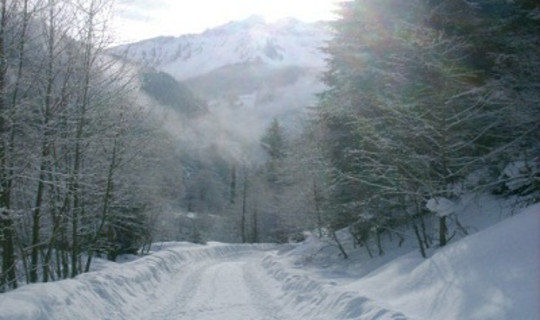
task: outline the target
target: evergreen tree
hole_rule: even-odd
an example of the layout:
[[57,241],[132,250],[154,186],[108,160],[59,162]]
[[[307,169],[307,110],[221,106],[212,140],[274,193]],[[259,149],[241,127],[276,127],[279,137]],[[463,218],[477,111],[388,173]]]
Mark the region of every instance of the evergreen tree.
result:
[[[352,226],[361,233],[371,232],[376,236],[390,225],[406,220],[401,217],[422,218],[426,200],[436,197],[457,198],[468,188],[478,189],[478,185],[467,186],[468,175],[494,162],[501,156],[509,156],[508,150],[525,140],[539,141],[531,132],[537,132],[538,124],[527,121],[522,116],[538,118],[537,104],[524,108],[496,95],[502,92],[515,96],[525,88],[510,87],[494,92],[493,87],[516,80],[518,76],[536,83],[535,76],[523,71],[523,62],[530,69],[537,68],[537,50],[531,50],[538,42],[536,5],[487,2],[471,3],[459,0],[431,1],[368,0],[342,3],[339,20],[335,22],[336,37],[325,50],[331,55],[330,68],[324,78],[329,89],[321,95],[317,116],[325,132],[324,141],[326,155],[333,168],[332,194],[328,209],[332,214],[332,228]],[[439,245],[446,245],[448,229],[446,216],[439,216]],[[500,71],[496,59],[508,59],[520,65],[519,71]],[[527,27],[515,26],[516,17],[526,17]],[[529,89],[522,100],[537,96],[537,89]],[[511,40],[516,33],[507,29],[511,26],[524,33],[516,40]],[[514,11],[510,18],[500,16],[509,5]],[[496,45],[503,33],[504,47]],[[538,171],[534,169],[526,172],[534,177]],[[501,138],[501,129],[507,135]]]
[[261,178],[257,186],[259,190],[255,205],[254,211],[260,212],[257,217],[265,227],[266,235],[270,241],[285,241],[287,232],[284,228],[283,222],[281,216],[284,213],[282,199],[284,190],[285,180],[283,168],[284,160],[287,155],[285,137],[282,128],[278,121],[275,117],[261,138],[261,148],[266,151],[268,158],[263,167],[259,170],[258,175]]
[[285,158],[285,142],[283,132],[278,120],[274,118],[261,139],[261,146],[267,153],[270,159],[271,160],[276,161]]

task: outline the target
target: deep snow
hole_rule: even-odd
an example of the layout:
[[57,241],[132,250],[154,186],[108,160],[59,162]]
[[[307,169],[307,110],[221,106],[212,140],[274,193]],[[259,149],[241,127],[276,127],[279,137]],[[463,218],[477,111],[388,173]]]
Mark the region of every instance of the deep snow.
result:
[[362,277],[330,271],[330,255],[323,255],[322,260],[327,260],[327,268],[298,264],[321,243],[314,237],[301,244],[280,246],[270,245],[229,245],[214,243],[204,246],[181,243],[166,243],[155,253],[130,262],[109,265],[102,270],[85,274],[74,279],[45,284],[27,285],[17,290],[0,295],[0,319],[226,319],[326,319],[508,319],[533,320],[540,319],[540,250],[540,204],[536,204],[503,221],[431,253],[430,259],[421,259],[416,250],[391,260]]

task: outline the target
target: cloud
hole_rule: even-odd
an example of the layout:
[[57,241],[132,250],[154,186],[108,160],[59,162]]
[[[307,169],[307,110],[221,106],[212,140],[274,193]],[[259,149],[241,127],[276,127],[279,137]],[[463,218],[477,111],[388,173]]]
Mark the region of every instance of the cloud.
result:
[[170,5],[170,1],[168,0],[118,0],[117,3],[120,6],[126,7],[127,6],[141,8],[152,9],[165,7]]
[[158,36],[176,36],[189,33],[198,33],[210,28],[235,20],[243,19],[254,14],[264,15],[270,22],[281,18],[294,17],[307,22],[328,19],[332,16],[336,0],[229,0],[225,1],[221,0],[118,0],[116,12],[116,34],[121,42],[130,42]]
[[171,6],[170,1],[166,0],[121,0],[117,2],[117,7],[116,14],[119,18],[134,21],[148,21],[153,20],[157,21],[160,16],[167,14],[168,10]]

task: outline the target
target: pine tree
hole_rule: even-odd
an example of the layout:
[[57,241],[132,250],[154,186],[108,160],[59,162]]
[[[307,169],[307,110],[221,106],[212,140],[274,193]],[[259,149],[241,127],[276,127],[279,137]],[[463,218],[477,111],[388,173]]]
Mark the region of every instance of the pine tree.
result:
[[284,160],[287,154],[285,136],[282,128],[278,120],[275,117],[261,138],[261,147],[267,154],[268,158],[263,167],[259,170],[258,175],[261,179],[258,185],[259,190],[258,199],[254,200],[256,208],[253,209],[261,212],[256,216],[266,228],[264,230],[271,241],[285,241],[286,233],[281,216],[283,209],[282,203],[285,181],[283,171]]
[[[509,33],[504,43],[514,48],[500,50],[495,43],[512,23],[486,12],[487,8],[459,0],[417,1],[380,0],[343,2],[340,13],[342,18],[335,22],[336,36],[326,49],[330,56],[330,68],[324,78],[329,89],[321,95],[317,115],[325,133],[324,139],[325,151],[333,170],[332,196],[328,209],[332,212],[334,229],[352,225],[358,230],[378,233],[408,216],[416,219],[425,215],[425,201],[434,197],[457,198],[468,188],[479,190],[477,186],[466,186],[467,177],[504,155],[509,146],[526,137],[535,139],[526,128],[537,131],[538,125],[526,121],[522,116],[537,118],[538,108],[532,105],[526,110],[517,110],[510,101],[496,97],[492,85],[518,78],[516,72],[498,73],[492,54],[499,51],[498,58],[513,57],[522,50],[514,45]],[[447,217],[442,215],[439,219],[439,245],[447,244]],[[530,63],[527,68],[534,70],[538,65],[534,58],[538,50],[527,50],[521,63]],[[532,32],[518,26],[524,32],[521,44],[538,42]],[[510,6],[523,17],[523,4],[492,4],[491,9]],[[528,8],[528,27],[537,24],[533,8]],[[535,96],[535,90],[530,90],[524,97]],[[509,119],[515,119],[513,126],[505,123]],[[509,90],[513,96],[518,92],[515,87]],[[532,75],[525,78],[536,84]],[[510,134],[501,138],[501,130]],[[526,74],[520,67],[519,76]]]

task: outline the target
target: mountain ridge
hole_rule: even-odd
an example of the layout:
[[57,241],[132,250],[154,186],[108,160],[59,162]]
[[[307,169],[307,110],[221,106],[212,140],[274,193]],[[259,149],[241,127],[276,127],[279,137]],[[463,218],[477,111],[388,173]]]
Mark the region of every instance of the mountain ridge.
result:
[[243,20],[230,22],[215,28],[208,29],[201,33],[183,35],[176,37],[171,36],[151,38],[134,43],[115,47],[109,50],[113,55],[169,73],[179,80],[185,80],[206,74],[222,67],[247,63],[261,63],[274,68],[293,66],[323,70],[325,66],[325,54],[320,50],[332,36],[326,23],[305,23],[293,18],[282,19],[268,24],[261,16],[252,16]]
[[[168,90],[185,86],[205,105],[200,108],[192,108],[189,100],[172,102],[171,98],[191,95],[167,91],[166,97],[154,96],[164,92],[164,88],[154,86],[162,82],[145,83],[153,90],[150,94],[157,103],[152,108],[161,109],[164,100],[168,106],[174,105],[173,109],[189,112],[167,117],[167,127],[183,141],[194,140],[199,147],[217,145],[220,153],[227,158],[258,162],[264,158],[259,141],[260,137],[272,119],[277,118],[286,130],[297,133],[304,123],[308,108],[316,103],[316,94],[325,89],[321,76],[326,69],[326,55],[321,49],[332,36],[326,23],[305,23],[293,18],[283,19],[269,23],[257,15],[240,21],[233,21],[197,34],[190,34],[177,37],[158,37],[110,49],[109,53],[118,58],[126,60],[143,70],[154,70],[160,81],[166,81]],[[191,119],[180,125],[181,120],[189,114],[195,115],[197,119]],[[183,85],[176,85],[160,71],[168,74]],[[197,109],[203,112],[191,112]]]

